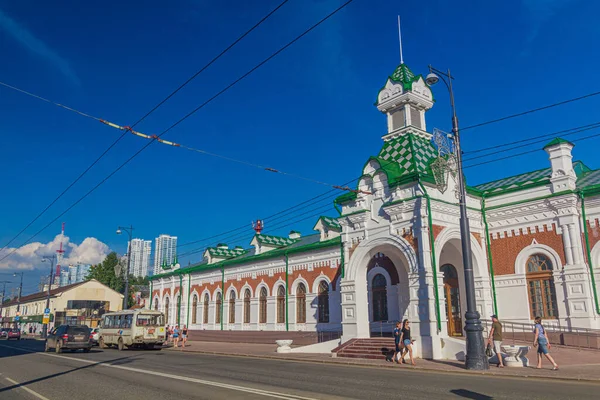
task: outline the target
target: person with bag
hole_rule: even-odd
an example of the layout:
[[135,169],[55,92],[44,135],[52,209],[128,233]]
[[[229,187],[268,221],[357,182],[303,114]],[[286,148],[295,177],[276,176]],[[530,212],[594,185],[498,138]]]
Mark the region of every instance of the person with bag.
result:
[[549,340],[549,336],[541,322],[541,317],[535,317],[534,338],[534,347],[538,347],[537,352],[537,369],[542,369],[542,354],[553,364],[552,370],[559,370],[558,366],[552,357],[549,353],[549,350],[551,347]]
[[414,367],[416,365],[413,357],[413,353],[412,344],[415,342],[411,338],[410,328],[408,319],[405,319],[402,324],[402,327],[400,341],[403,344],[404,348],[402,352],[401,359],[401,363],[405,363],[404,358],[408,352],[410,359],[411,363]]
[[[490,331],[488,338],[488,345],[489,353],[493,353],[491,352],[492,342],[494,351],[498,359],[497,367],[504,368],[503,360],[502,355],[501,346],[503,338],[502,335],[502,325],[499,321],[497,315],[492,315],[491,318],[493,322]],[[487,350],[486,353],[490,358],[493,354],[489,355]]]

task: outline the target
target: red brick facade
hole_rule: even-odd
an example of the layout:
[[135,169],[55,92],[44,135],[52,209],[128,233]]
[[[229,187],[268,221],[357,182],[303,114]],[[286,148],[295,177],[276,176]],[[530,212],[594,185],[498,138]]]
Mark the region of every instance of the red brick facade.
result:
[[555,224],[550,231],[545,224],[543,230],[537,228],[533,231],[528,228],[527,231],[518,230],[519,234],[515,236],[515,231],[511,230],[512,236],[501,238],[494,238],[490,240],[492,258],[495,275],[515,274],[515,262],[518,255],[522,249],[530,245],[534,239],[540,244],[547,245],[556,251],[559,255],[563,265],[566,263],[562,235],[557,234]]

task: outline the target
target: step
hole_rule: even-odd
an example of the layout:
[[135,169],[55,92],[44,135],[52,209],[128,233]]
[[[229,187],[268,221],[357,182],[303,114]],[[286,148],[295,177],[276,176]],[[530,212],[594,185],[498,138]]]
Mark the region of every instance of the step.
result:
[[365,353],[355,354],[341,354],[341,353],[337,355],[337,357],[350,358],[370,359],[379,360],[385,360],[385,356],[381,354],[377,355]]

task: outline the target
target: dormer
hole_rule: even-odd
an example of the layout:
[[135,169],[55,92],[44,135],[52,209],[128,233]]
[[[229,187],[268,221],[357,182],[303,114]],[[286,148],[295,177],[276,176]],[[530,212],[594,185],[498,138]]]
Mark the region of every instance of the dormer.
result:
[[342,230],[340,225],[336,219],[331,217],[325,216],[321,216],[317,222],[313,229],[320,232],[320,241],[332,239],[340,236]]
[[386,137],[393,138],[395,133],[399,133],[411,127],[420,131],[426,132],[425,112],[432,108],[434,100],[431,90],[421,75],[416,76],[403,62],[396,69],[386,82],[385,86],[378,93],[376,105],[379,111],[387,115],[388,133],[384,138],[386,141]]
[[295,243],[301,239],[299,238],[290,238],[268,235],[260,234],[256,234],[252,240],[251,245],[255,247],[255,254],[260,254],[276,249],[288,246]]
[[214,247],[210,247],[205,251],[203,255],[206,260],[208,264],[212,264],[227,260],[233,258],[237,257],[246,253],[246,251],[242,247],[238,246],[230,250],[227,245],[221,243]]

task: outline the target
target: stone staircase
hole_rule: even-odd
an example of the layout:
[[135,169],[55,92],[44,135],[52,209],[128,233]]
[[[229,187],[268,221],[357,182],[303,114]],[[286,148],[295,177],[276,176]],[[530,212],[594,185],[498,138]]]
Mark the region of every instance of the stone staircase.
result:
[[367,359],[377,359],[384,360],[388,357],[392,356],[395,347],[393,338],[366,338],[362,339],[352,339],[344,343],[333,350],[332,351],[334,357],[358,358]]

